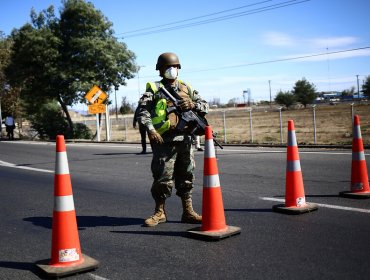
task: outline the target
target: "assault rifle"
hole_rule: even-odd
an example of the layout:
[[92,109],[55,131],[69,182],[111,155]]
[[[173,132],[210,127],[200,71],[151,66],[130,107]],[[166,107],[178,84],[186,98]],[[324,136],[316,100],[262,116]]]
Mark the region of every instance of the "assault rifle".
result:
[[[208,126],[208,123],[206,119],[200,116],[196,113],[190,110],[188,111],[182,111],[179,105],[179,100],[174,97],[167,89],[160,85],[159,89],[164,96],[170,100],[174,105],[174,106],[167,108],[167,113],[175,112],[179,116],[179,121],[176,127],[177,130],[182,132],[186,130],[190,130],[190,134],[194,136],[197,135],[204,135],[206,126]],[[223,149],[222,145],[216,140],[216,134],[212,131],[213,140],[216,145]]]

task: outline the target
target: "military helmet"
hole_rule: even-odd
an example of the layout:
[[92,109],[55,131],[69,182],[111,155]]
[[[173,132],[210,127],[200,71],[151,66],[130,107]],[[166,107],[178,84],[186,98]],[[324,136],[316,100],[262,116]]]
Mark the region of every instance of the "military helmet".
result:
[[161,54],[158,58],[156,66],[156,70],[161,70],[163,66],[178,66],[179,69],[181,69],[181,66],[177,55],[173,53],[169,52],[168,52]]

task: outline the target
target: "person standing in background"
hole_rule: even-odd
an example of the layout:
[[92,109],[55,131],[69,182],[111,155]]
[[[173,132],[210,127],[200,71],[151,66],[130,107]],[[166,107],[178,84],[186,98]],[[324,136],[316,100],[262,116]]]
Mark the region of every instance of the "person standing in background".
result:
[[6,117],[4,122],[6,127],[7,136],[9,140],[14,140],[14,132],[15,126],[14,117],[13,119],[12,115],[10,115]]
[[[147,135],[146,127],[139,122],[139,130],[141,138],[142,152],[139,154],[146,154],[146,133]],[[139,111],[139,107],[137,107],[137,109],[135,111],[133,121],[133,126],[136,130],[136,125],[138,121],[137,119],[138,117]]]

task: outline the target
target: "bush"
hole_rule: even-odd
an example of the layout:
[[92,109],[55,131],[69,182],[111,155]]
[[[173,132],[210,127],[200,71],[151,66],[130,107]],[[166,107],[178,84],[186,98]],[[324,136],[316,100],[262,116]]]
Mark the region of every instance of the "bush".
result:
[[62,113],[58,104],[54,102],[49,102],[51,103],[44,104],[39,107],[37,111],[32,114],[29,118],[32,125],[32,128],[36,130],[40,139],[47,139],[54,140],[58,134],[65,134],[68,130],[68,124],[65,118]]
[[29,118],[33,128],[37,131],[39,138],[44,140],[47,139],[52,140],[56,139],[56,135],[63,135],[66,137],[64,138],[90,139],[92,138],[92,133],[90,129],[83,123],[79,123],[73,124],[73,132],[70,131],[69,126],[67,120],[64,116],[58,103],[54,102],[50,102],[39,107]]
[[74,126],[73,131],[74,131],[73,136],[73,138],[80,139],[92,139],[93,135],[91,129],[84,124],[82,123],[76,123],[72,126]]

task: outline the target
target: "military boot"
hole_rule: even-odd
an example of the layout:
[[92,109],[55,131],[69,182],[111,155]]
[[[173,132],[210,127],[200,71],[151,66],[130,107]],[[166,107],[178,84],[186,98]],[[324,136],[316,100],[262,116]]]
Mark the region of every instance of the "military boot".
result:
[[151,216],[145,220],[144,225],[148,227],[152,227],[156,226],[160,223],[163,223],[167,221],[164,208],[165,204],[165,200],[156,200],[156,203],[154,215]]
[[193,209],[192,203],[192,199],[190,198],[182,198],[183,213],[182,216],[181,222],[184,223],[198,224],[202,222],[202,216],[196,213]]

